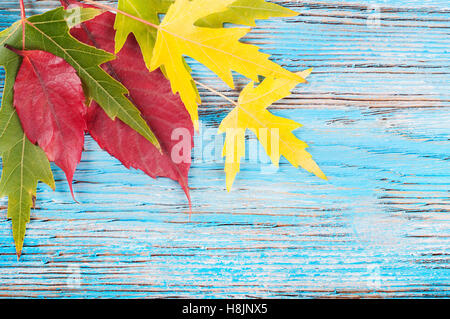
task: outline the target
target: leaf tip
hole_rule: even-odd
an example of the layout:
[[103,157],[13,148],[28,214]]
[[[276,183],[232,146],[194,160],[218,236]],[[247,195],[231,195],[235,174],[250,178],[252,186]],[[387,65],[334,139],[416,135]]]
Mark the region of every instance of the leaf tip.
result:
[[228,193],[230,193],[232,189],[232,185],[233,187],[235,177],[230,178],[232,177],[227,176],[226,179],[226,188]]
[[284,11],[284,17],[296,17],[301,15],[301,13],[288,8],[283,7]]
[[192,213],[192,203],[190,197],[189,199],[189,220],[190,220]]
[[193,120],[193,122],[194,128],[197,133],[199,133],[200,129],[199,120]]
[[23,241],[17,242],[16,240],[15,245],[16,251],[17,261],[19,261],[22,254],[23,245]]
[[158,151],[159,151],[160,155],[163,155],[163,151],[161,145],[158,140],[156,140],[155,144],[154,144]]
[[318,170],[314,172],[315,175],[323,180],[328,181],[329,181],[329,178],[324,174],[320,168],[318,168]]
[[80,204],[81,204],[75,197],[74,191],[73,188],[73,174],[66,174],[66,176],[69,186],[72,198],[75,203]]
[[304,81],[302,81],[303,83],[307,82],[306,79],[312,72],[313,70],[313,68],[308,68],[310,69],[307,69],[303,71],[297,72],[296,75],[297,75]]

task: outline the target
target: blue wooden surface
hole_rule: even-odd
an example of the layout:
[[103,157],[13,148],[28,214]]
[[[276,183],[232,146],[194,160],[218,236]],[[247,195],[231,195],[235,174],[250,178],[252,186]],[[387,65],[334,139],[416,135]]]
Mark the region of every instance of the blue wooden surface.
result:
[[[139,171],[128,171],[103,151],[88,136],[82,161],[76,174],[74,187],[80,204],[73,203],[62,172],[54,166],[57,192],[41,185],[20,262],[15,255],[10,222],[6,218],[6,199],[1,200],[0,237],[0,297],[258,297],[450,297],[450,111],[450,8],[447,0],[329,1],[285,1],[281,3],[303,14],[299,17],[261,22],[246,40],[275,55],[274,60],[292,70],[315,67],[310,83],[299,87],[292,96],[275,105],[274,112],[305,124],[296,134],[311,145],[310,151],[330,180],[325,182],[284,162],[276,173],[266,165],[245,162],[230,194],[226,192],[222,161],[215,157],[212,142],[218,124],[230,107],[223,100],[203,91],[204,101],[201,111],[203,130],[196,138],[195,159],[190,175],[194,211],[190,219],[184,194],[174,182],[164,179],[153,181]],[[209,72],[190,60],[197,79],[236,99],[238,91],[229,90]],[[17,1],[0,0],[0,30],[19,18]],[[34,1],[27,4],[30,15],[55,6],[56,1]],[[379,26],[368,21],[378,12],[381,19]]]

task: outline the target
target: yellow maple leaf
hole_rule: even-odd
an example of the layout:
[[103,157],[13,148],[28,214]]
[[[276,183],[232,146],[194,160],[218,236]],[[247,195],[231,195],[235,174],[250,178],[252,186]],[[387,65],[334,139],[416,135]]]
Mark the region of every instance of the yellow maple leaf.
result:
[[[326,180],[327,178],[306,150],[308,146],[291,132],[303,125],[291,120],[273,115],[266,108],[273,103],[289,95],[291,90],[300,82],[296,80],[266,78],[259,86],[255,87],[253,82],[247,85],[240,95],[237,105],[222,122],[219,128],[219,133],[227,133],[223,153],[226,158],[225,166],[227,190],[230,191],[236,176],[240,169],[241,158],[245,156],[245,131],[248,129],[254,132],[275,166],[279,165],[280,156],[282,155],[295,167],[300,166],[321,178]],[[305,79],[311,73],[312,68],[296,74]]]
[[232,88],[234,88],[232,71],[235,71],[257,82],[259,76],[288,79],[292,81],[301,82],[305,81],[300,75],[290,72],[273,62],[269,60],[269,55],[259,52],[258,47],[238,41],[249,32],[250,28],[207,28],[195,26],[196,21],[212,13],[224,11],[234,0],[177,0],[169,9],[161,24],[158,26],[157,37],[150,65],[151,71],[161,66],[170,80],[173,92],[179,94],[198,129],[198,106],[201,102],[193,84],[193,80],[189,71],[184,63],[183,56],[188,56],[203,64],[215,73]]

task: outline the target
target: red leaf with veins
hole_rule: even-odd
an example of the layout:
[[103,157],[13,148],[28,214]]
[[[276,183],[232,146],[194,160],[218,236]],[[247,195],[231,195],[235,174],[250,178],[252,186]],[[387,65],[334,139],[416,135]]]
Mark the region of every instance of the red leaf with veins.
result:
[[55,162],[65,173],[73,196],[72,180],[77,165],[80,161],[84,143],[84,133],[87,129],[85,117],[87,109],[85,105],[85,96],[82,88],[82,84],[74,68],[61,58],[47,52],[34,50],[26,51],[9,48],[24,58],[16,78],[14,89],[14,105],[25,133],[28,138],[32,143],[37,144],[45,151],[49,160]]
[[[112,121],[100,107],[94,101],[89,108],[87,120],[89,132],[102,148],[122,162],[128,168],[132,167],[141,170],[151,177],[167,177],[179,182],[191,205],[188,183],[188,174],[191,163],[191,149],[193,145],[194,128],[188,112],[178,95],[172,93],[170,83],[159,70],[149,72],[146,67],[138,44],[132,34],[115,60],[102,65],[103,69],[120,82],[129,90],[129,98],[140,111],[158,139],[161,145],[162,153],[157,150],[155,146],[118,119]],[[80,41],[114,54],[114,42],[115,32],[114,28],[115,14],[106,12],[71,30],[71,34]],[[179,140],[172,140],[172,132],[181,127],[189,136],[188,154],[183,154],[184,161],[179,163],[172,158],[171,154]],[[91,7],[72,0],[60,0],[65,7],[69,5],[81,5],[85,7]]]

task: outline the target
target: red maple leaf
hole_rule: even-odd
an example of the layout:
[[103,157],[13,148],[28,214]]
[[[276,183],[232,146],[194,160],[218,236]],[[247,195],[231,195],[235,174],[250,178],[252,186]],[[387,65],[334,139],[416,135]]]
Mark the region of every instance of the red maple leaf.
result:
[[[116,59],[103,65],[101,67],[129,90],[129,98],[141,112],[143,117],[149,125],[161,144],[162,153],[158,151],[156,147],[139,134],[118,119],[113,121],[94,101],[89,108],[87,119],[89,133],[96,140],[100,147],[115,157],[128,168],[132,167],[141,170],[151,177],[167,177],[179,182],[185,193],[191,206],[188,183],[188,174],[191,163],[191,150],[193,146],[193,140],[194,128],[188,112],[178,95],[172,93],[170,83],[159,70],[149,72],[146,67],[138,43],[131,34],[122,50],[118,53]],[[71,34],[80,41],[114,54],[114,42],[115,32],[114,28],[115,14],[109,12],[105,12],[93,19],[83,23],[78,27],[72,29]],[[181,129],[188,133],[189,141],[189,146],[182,155],[183,162],[173,158],[172,153],[179,141],[172,139],[172,132]],[[76,5],[86,7],[92,7],[73,0],[60,0],[63,6]]]
[[82,88],[82,84],[74,68],[63,59],[47,52],[34,50],[25,51],[9,48],[24,58],[17,75],[14,87],[14,105],[25,133],[31,142],[40,146],[45,152],[49,160],[55,162],[65,173],[73,196],[72,180],[76,167],[80,161],[84,143],[84,134],[87,128],[85,119],[86,115],[85,96]]

